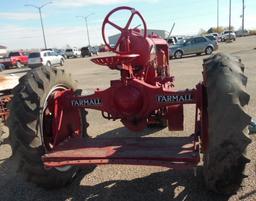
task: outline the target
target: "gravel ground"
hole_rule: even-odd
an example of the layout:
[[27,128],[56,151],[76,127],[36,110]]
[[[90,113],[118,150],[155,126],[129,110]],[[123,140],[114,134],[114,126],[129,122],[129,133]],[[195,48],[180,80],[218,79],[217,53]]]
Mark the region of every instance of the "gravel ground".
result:
[[[249,201],[256,201],[256,136],[251,136],[253,141],[249,147],[248,154],[251,159],[251,163],[247,166],[246,171],[248,178],[244,179],[243,185],[235,195],[227,197],[214,194],[207,191],[203,181],[201,163],[197,169],[197,176],[195,177],[192,169],[182,170],[171,170],[167,168],[157,167],[134,166],[122,165],[111,165],[99,166],[87,175],[83,170],[80,176],[69,186],[65,188],[57,190],[47,191],[23,180],[20,174],[16,172],[15,158],[10,158],[11,154],[11,150],[8,143],[0,146],[0,186],[1,190],[0,195],[0,200],[35,200],[68,201],[72,200],[109,201],[165,201],[169,200],[182,201],[234,201],[238,200]],[[66,60],[65,68],[80,83],[80,87],[86,92],[91,91],[96,88],[107,88],[109,85],[109,80],[120,77],[117,71],[108,70],[107,67],[94,65],[87,59],[74,59]],[[246,67],[245,73],[248,77],[248,84],[247,89],[251,97],[250,103],[248,107],[248,112],[251,116],[256,117],[256,65],[255,60],[256,52],[255,47],[256,41],[256,37],[247,37],[245,38],[238,38],[235,42],[228,44],[220,44],[218,51],[227,52],[240,57]],[[141,133],[130,132],[122,126],[121,122],[116,122],[104,120],[99,112],[89,111],[88,119],[90,126],[87,132],[93,136],[102,135],[106,137],[141,136],[170,136],[170,133],[166,129],[162,130],[153,130],[147,129]],[[193,88],[202,78],[202,60],[207,56],[192,56],[177,60],[171,60],[171,64],[172,72],[176,79],[175,83],[176,89]],[[185,106],[185,124],[186,128],[184,132],[175,132],[171,133],[172,136],[180,136],[188,134],[193,130],[194,122],[194,108],[190,106]],[[5,73],[15,73],[16,69]],[[6,130],[6,138],[9,132]]]

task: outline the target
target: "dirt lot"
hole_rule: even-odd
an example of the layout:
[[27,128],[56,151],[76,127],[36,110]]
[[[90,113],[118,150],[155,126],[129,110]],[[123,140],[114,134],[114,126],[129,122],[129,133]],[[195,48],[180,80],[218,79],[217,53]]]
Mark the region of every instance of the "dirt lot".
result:
[[[148,167],[112,165],[101,166],[97,167],[94,171],[86,175],[82,172],[81,176],[76,179],[74,183],[64,189],[49,191],[39,188],[32,184],[23,180],[21,176],[16,173],[15,161],[9,158],[12,153],[8,144],[1,145],[0,150],[0,200],[44,200],[59,201],[63,200],[118,201],[165,201],[169,200],[184,201],[233,201],[237,200],[252,201],[256,201],[256,138],[252,136],[253,142],[249,148],[248,153],[252,160],[245,172],[250,176],[244,180],[243,186],[236,194],[230,197],[221,196],[207,192],[203,183],[202,170],[201,165],[197,169],[197,176],[194,178],[192,169],[184,170],[170,170],[166,168],[158,167]],[[107,88],[109,85],[109,80],[114,79],[119,77],[118,72],[107,69],[107,67],[94,65],[87,59],[74,59],[66,60],[65,67],[79,83],[85,94],[97,88]],[[246,68],[245,73],[248,77],[248,84],[247,89],[251,96],[248,112],[251,116],[256,117],[256,64],[255,60],[256,56],[256,37],[247,37],[245,38],[238,38],[235,42],[228,44],[220,44],[219,51],[223,52],[227,52],[240,57],[245,65]],[[95,136],[102,134],[105,137],[115,137],[144,135],[151,136],[166,136],[171,134],[166,130],[151,130],[147,129],[142,133],[133,133],[124,128],[121,123],[104,120],[99,112],[89,111],[89,120],[90,126],[88,131],[90,135]],[[177,89],[191,88],[202,79],[201,73],[202,69],[202,61],[206,56],[193,56],[178,60],[171,60],[171,67],[176,79],[175,84]],[[180,135],[189,134],[193,128],[194,120],[193,107],[186,107],[185,114],[186,117],[185,122],[186,130],[181,133],[172,133],[172,135]]]

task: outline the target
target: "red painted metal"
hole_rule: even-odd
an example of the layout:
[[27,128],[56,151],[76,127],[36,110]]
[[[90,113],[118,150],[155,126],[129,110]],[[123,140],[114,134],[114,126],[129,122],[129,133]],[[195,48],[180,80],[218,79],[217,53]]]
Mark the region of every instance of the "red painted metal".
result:
[[110,56],[104,57],[100,57],[91,59],[95,64],[108,66],[110,69],[123,70],[130,70],[126,68],[125,69],[125,64],[131,64],[131,63],[136,57],[140,57],[139,56],[138,54],[129,54],[127,55]]
[[144,129],[146,125],[146,120],[149,115],[155,110],[166,107],[171,105],[184,104],[195,104],[197,100],[198,93],[197,89],[193,89],[189,90],[175,92],[175,91],[164,89],[163,87],[153,86],[146,83],[140,80],[132,79],[125,82],[119,81],[112,82],[111,87],[103,91],[99,90],[93,94],[88,96],[78,96],[74,95],[72,91],[66,90],[59,99],[61,107],[63,106],[62,110],[69,108],[88,108],[102,111],[110,115],[114,119],[120,119],[124,122],[132,124],[130,128],[135,127],[138,125],[139,129],[130,129],[136,131]]
[[[119,54],[129,54],[131,50],[130,49],[131,43],[130,45],[129,37],[131,36],[131,32],[133,31],[130,26],[133,19],[136,14],[140,19],[142,22],[144,33],[141,37],[145,38],[147,33],[147,27],[145,21],[142,16],[138,11],[133,8],[125,6],[124,6],[113,9],[110,13],[109,11],[108,15],[105,18],[102,27],[102,36],[104,41],[106,45],[109,49],[110,50]],[[121,27],[110,20],[111,16],[115,13],[120,11],[129,11],[132,13],[131,14],[125,26],[123,27]],[[106,25],[110,25],[116,29],[120,32],[120,36],[117,41],[114,47],[111,47],[109,43],[107,42],[106,38]],[[121,49],[120,47],[121,45]]]
[[53,149],[57,145],[61,142],[71,137],[81,137],[82,131],[82,126],[83,122],[81,122],[81,114],[78,108],[70,107],[72,108],[67,108],[63,107],[61,99],[62,99],[62,94],[65,93],[65,90],[61,88],[62,89],[57,89],[53,91],[49,96],[47,100],[47,106],[43,112],[43,123],[44,121],[43,129],[44,145],[46,150],[49,151]]
[[[157,165],[170,167],[196,165],[199,161],[199,141],[205,150],[207,147],[207,128],[208,130],[206,92],[202,83],[199,83],[195,88],[177,91],[173,88],[174,77],[170,75],[169,63],[168,46],[167,42],[154,34],[147,36],[137,29],[129,29],[129,25],[136,14],[141,18],[145,31],[146,25],[140,13],[134,9],[129,7],[119,7],[110,12],[106,17],[102,27],[103,39],[110,50],[120,54],[113,56],[91,59],[94,63],[107,66],[111,69],[120,70],[120,79],[111,81],[110,87],[104,90],[96,90],[94,94],[83,96],[79,96],[71,89],[55,91],[50,98],[48,103],[48,107],[45,111],[46,125],[44,125],[46,131],[50,130],[51,147],[50,152],[43,156],[44,165],[50,167],[55,167],[69,165],[108,164],[124,164]],[[169,130],[183,130],[183,104],[194,104],[196,108],[195,119],[195,130],[192,137],[182,138],[153,138],[119,139],[90,139],[86,141],[81,141],[81,117],[79,111],[87,108],[101,111],[104,118],[111,120],[115,120],[120,119],[124,126],[133,131],[141,131],[149,124],[155,121],[163,122],[168,120]],[[111,48],[106,42],[105,30],[107,23],[120,31],[121,35],[115,47]],[[110,16],[120,10],[131,11],[131,15],[125,27],[122,28],[110,21]]]
[[201,84],[198,84],[197,87],[199,91],[199,95],[198,100],[199,98],[199,102],[197,105],[201,113],[199,117],[200,118],[198,122],[200,129],[198,129],[200,132],[201,133],[197,135],[200,136],[201,140],[201,144],[202,150],[203,152],[207,150],[208,146],[208,119],[207,100],[207,96],[206,89],[204,83]]
[[182,131],[184,128],[184,115],[183,106],[182,104],[178,104],[176,105],[172,105],[167,107],[166,120],[167,118],[168,123],[168,127],[170,131]]
[[194,146],[194,141],[193,137],[180,137],[160,138],[149,137],[145,138],[103,138],[89,139],[86,141],[82,141],[78,138],[74,138],[62,143],[53,150],[53,152],[47,154],[42,157],[44,164],[48,167],[58,167],[68,165],[75,165],[104,164],[115,163],[145,165],[151,165],[173,167],[173,165],[194,165],[198,163],[200,159],[199,154],[199,150],[197,146]]

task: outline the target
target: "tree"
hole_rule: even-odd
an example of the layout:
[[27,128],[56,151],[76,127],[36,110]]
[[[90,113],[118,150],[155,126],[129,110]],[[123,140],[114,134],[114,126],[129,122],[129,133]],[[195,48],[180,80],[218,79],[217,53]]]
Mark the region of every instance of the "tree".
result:
[[219,26],[217,30],[217,27],[212,27],[209,29],[208,29],[207,33],[216,33],[214,32],[220,33],[224,31],[224,29],[221,25],[220,28]]
[[198,35],[202,35],[207,34],[206,30],[205,30],[201,28],[198,33]]
[[[234,27],[232,26],[230,27],[231,31],[234,31]],[[225,30],[229,30],[229,26],[228,26],[223,29]]]

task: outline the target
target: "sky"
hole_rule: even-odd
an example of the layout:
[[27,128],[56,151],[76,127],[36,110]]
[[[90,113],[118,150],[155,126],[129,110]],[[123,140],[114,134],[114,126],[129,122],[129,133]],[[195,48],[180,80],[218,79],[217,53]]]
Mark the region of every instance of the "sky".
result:
[[[68,45],[72,47],[81,47],[89,44],[88,43],[85,22],[83,18],[76,16],[84,16],[91,15],[87,18],[91,45],[98,45],[103,43],[101,31],[102,23],[106,15],[113,9],[120,6],[126,6],[133,7],[141,13],[149,29],[161,29],[169,31],[175,21],[175,26],[171,35],[190,35],[197,34],[200,29],[208,30],[211,27],[217,27],[217,0],[53,0],[51,4],[46,5],[42,10],[42,15],[46,38],[47,47],[60,48],[64,48]],[[44,47],[43,37],[38,10],[30,6],[23,6],[29,4],[39,6],[49,2],[46,0],[0,0],[0,45],[8,46],[8,49],[19,49],[40,48]],[[256,0],[245,0],[245,29],[256,29]],[[238,30],[241,26],[242,0],[232,0],[232,25]],[[229,21],[229,0],[219,0],[219,25],[227,28]],[[125,24],[130,13],[119,11],[109,19],[119,25]],[[106,26],[106,32],[107,36],[118,33],[116,29],[110,26]],[[137,16],[132,24],[132,28],[140,24],[139,28],[143,27],[140,20]]]

